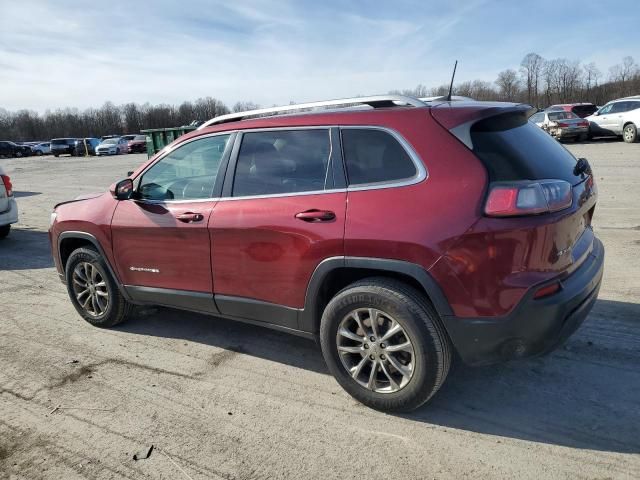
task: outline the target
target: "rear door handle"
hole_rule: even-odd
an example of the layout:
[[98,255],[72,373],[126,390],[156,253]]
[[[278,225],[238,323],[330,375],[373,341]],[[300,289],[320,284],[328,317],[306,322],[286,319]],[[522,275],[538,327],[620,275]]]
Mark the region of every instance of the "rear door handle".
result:
[[312,209],[306,211],[300,212],[295,215],[295,218],[307,222],[313,223],[320,222],[324,222],[333,220],[337,217],[334,212],[325,210]]
[[186,223],[191,223],[203,221],[204,217],[203,215],[199,213],[190,212],[186,212],[181,214],[176,215],[176,218],[180,221]]

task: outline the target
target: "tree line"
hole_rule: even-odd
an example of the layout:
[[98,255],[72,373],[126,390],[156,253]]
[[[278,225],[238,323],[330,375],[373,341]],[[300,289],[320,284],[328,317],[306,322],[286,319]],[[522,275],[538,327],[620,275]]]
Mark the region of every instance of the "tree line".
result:
[[[622,62],[610,68],[606,77],[594,63],[585,64],[563,58],[545,59],[536,53],[528,53],[523,59],[519,66],[501,71],[494,82],[479,80],[465,81],[454,85],[454,94],[471,97],[477,100],[495,100],[527,103],[540,108],[558,103],[587,102],[601,105],[612,99],[640,93],[640,68],[631,56],[623,57]],[[123,133],[137,133],[142,129],[183,126],[196,121],[202,122],[219,115],[260,108],[252,102],[238,102],[230,108],[218,99],[207,97],[175,105],[161,104],[157,105],[129,103],[120,106],[107,101],[101,108],[90,108],[82,111],[70,108],[47,111],[42,115],[29,109],[10,112],[0,108],[0,140],[28,141],[33,140],[46,140],[58,137],[84,137]],[[390,92],[419,97],[447,95],[449,84],[431,88],[420,84],[413,89],[397,90]]]
[[[610,100],[640,93],[640,68],[631,55],[624,57],[622,62],[611,67],[606,78],[595,63],[584,64],[563,58],[545,59],[536,53],[528,53],[523,59],[517,69],[512,68],[501,71],[494,82],[480,80],[466,81],[454,85],[453,91],[455,95],[467,96],[479,100],[505,101],[526,103],[541,108],[560,103],[587,102],[602,105]],[[391,92],[421,97],[447,95],[450,86],[446,84],[433,88],[428,88],[421,84],[415,88],[407,90],[395,90]]]

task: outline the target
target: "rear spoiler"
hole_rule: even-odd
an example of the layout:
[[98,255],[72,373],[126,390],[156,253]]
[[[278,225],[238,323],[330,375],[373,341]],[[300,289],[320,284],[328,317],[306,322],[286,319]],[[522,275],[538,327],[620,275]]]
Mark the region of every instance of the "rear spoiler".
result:
[[470,149],[473,149],[470,132],[472,126],[479,121],[495,116],[513,113],[523,113],[527,118],[535,113],[537,109],[527,104],[522,104],[495,102],[457,102],[454,104],[449,102],[436,105],[430,109],[432,117],[442,126],[448,130],[457,138]]

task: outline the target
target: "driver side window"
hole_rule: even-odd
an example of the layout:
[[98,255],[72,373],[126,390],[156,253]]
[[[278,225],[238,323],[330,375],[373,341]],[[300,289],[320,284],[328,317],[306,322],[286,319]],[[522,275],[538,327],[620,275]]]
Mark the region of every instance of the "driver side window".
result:
[[608,104],[610,105],[606,105],[597,113],[600,115],[609,114],[613,106],[613,104]]
[[177,148],[156,163],[143,174],[138,187],[138,195],[140,199],[155,200],[191,200],[211,198],[223,155],[231,135],[218,135],[191,141]]

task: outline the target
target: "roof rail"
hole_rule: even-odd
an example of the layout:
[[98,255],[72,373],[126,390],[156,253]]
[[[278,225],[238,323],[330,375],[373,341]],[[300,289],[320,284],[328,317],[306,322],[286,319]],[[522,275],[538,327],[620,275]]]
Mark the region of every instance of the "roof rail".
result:
[[367,105],[373,108],[377,108],[399,106],[404,106],[423,107],[427,105],[424,102],[413,97],[398,95],[380,95],[378,96],[358,97],[306,103],[260,109],[234,113],[218,116],[207,121],[198,127],[198,130],[205,128],[212,125],[219,124],[246,119],[252,117],[257,117],[270,116],[304,110],[323,109],[329,107],[348,107],[360,105]]

